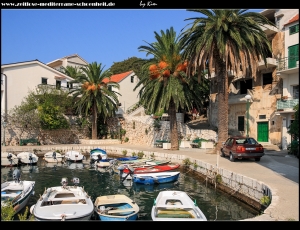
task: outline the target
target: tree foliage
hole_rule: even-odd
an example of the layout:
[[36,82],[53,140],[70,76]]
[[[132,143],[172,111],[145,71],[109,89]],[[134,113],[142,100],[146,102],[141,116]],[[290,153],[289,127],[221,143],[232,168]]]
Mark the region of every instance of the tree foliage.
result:
[[[80,69],[85,73],[80,76],[75,80],[71,83],[80,83],[80,87],[72,89],[69,93],[73,95],[74,105],[78,114],[82,114],[87,117],[91,115],[92,127],[92,139],[97,139],[98,121],[98,116],[103,118],[104,122],[108,117],[114,117],[117,110],[119,102],[118,97],[119,93],[113,89],[119,89],[119,84],[110,80],[111,74],[109,69],[105,70],[101,63],[94,62]],[[111,86],[111,88],[107,86]]]
[[111,66],[110,70],[114,75],[117,74],[122,73],[133,70],[135,74],[139,77],[141,73],[141,69],[142,67],[148,60],[135,57],[132,57],[120,62],[113,62],[115,63]]
[[295,140],[299,140],[299,104],[298,104],[293,108],[295,111],[295,119],[292,124],[288,127],[288,132],[293,138],[291,139]]
[[236,73],[242,72],[243,76],[251,77],[255,78],[257,74],[257,65],[261,59],[267,67],[266,59],[271,52],[271,45],[263,29],[267,25],[276,26],[265,17],[259,13],[249,12],[243,9],[231,10],[207,9],[191,9],[190,11],[197,12],[204,16],[189,18],[185,20],[192,20],[191,27],[182,32],[181,36],[181,40],[184,44],[185,49],[183,55],[189,62],[187,69],[188,76],[192,76],[198,71],[198,81],[201,81],[201,72],[207,69],[209,77],[214,73],[217,80],[218,119],[218,148],[221,148],[221,143],[225,141],[228,137],[228,71],[230,70]]

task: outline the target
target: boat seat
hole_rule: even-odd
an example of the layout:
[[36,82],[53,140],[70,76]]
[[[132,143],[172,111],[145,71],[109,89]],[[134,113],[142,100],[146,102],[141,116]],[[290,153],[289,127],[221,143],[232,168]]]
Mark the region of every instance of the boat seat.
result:
[[192,214],[185,210],[160,210],[157,215],[158,218],[195,218]]
[[80,200],[62,200],[61,204],[77,204],[79,201]]
[[115,213],[130,212],[137,211],[133,208],[129,208],[125,209],[120,209],[114,210],[110,210],[106,213],[110,214]]

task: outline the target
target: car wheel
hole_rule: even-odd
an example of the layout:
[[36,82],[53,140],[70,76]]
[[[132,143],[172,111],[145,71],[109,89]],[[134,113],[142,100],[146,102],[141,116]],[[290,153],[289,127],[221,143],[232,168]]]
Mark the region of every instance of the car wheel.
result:
[[260,161],[260,156],[259,158],[255,158],[255,161],[258,161],[256,162]]
[[235,160],[235,158],[234,158],[232,153],[231,152],[229,158],[231,162],[234,162]]
[[221,150],[221,157],[225,157],[225,155],[222,148]]

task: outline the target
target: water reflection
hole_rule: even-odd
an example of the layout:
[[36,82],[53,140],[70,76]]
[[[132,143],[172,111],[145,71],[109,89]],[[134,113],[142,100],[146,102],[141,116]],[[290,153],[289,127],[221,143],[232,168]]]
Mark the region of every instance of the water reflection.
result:
[[[140,208],[138,220],[151,220],[151,210],[154,200],[160,191],[165,190],[179,190],[187,192],[197,203],[209,221],[220,220],[239,220],[256,217],[260,213],[249,206],[239,201],[233,197],[225,193],[215,190],[213,186],[206,185],[205,181],[201,180],[185,170],[181,170],[180,176],[177,182],[154,185],[146,185],[127,182],[120,180],[120,176],[112,171],[94,167],[89,164],[89,158],[81,163],[45,163],[41,158],[36,165],[28,165],[20,166],[22,180],[36,180],[35,190],[35,194],[31,197],[27,206],[35,204],[40,195],[44,192],[45,188],[53,186],[59,186],[62,177],[66,177],[70,179],[77,176],[80,180],[80,186],[83,186],[94,202],[97,196],[116,194],[120,193],[128,196],[138,204]],[[1,184],[6,180],[12,180],[12,172],[14,167],[1,168]],[[20,211],[23,215],[24,210]]]

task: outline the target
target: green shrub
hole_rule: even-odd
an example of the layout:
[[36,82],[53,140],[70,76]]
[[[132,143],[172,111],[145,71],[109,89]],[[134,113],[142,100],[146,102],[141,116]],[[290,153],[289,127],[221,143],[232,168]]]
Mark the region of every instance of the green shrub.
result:
[[132,152],[132,156],[136,156],[136,153],[134,152]]
[[8,221],[9,221],[13,220],[14,214],[15,216],[15,211],[11,202],[9,201],[5,201],[5,202],[7,205],[2,206],[1,209],[1,220]]
[[192,163],[189,158],[187,158],[183,160],[184,167],[185,166],[190,166]]
[[142,159],[144,155],[143,151],[139,151],[141,152],[138,152],[138,159]]
[[263,196],[260,200],[261,204],[266,205],[264,206],[268,206],[271,202],[271,200],[269,196]]
[[127,150],[123,150],[122,152],[123,156],[126,156],[127,154]]
[[127,136],[124,140],[124,142],[128,142],[129,140],[129,138]]

